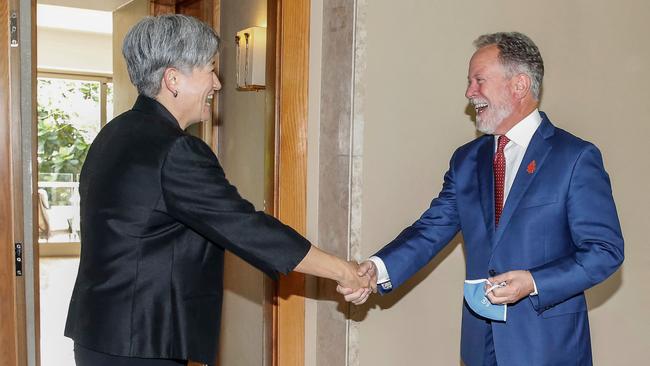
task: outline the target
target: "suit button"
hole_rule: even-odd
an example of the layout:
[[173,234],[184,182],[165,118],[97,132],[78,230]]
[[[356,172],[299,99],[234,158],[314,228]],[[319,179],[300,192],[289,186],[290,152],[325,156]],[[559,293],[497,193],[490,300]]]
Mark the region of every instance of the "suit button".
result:
[[490,269],[489,272],[489,276],[492,277],[496,276],[497,274],[495,270],[494,269]]

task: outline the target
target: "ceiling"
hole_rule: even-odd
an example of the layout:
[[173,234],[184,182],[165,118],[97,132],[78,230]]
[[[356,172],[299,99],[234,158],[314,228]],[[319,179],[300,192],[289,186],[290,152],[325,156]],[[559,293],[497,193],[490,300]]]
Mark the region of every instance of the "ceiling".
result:
[[79,8],[92,10],[107,11],[113,11],[123,5],[132,1],[133,0],[37,0],[37,3],[40,4]]

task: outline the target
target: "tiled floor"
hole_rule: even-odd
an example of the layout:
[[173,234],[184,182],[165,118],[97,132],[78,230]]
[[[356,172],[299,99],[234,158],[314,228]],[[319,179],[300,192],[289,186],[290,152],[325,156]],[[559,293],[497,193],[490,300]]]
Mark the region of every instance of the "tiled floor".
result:
[[69,302],[77,273],[79,258],[72,258],[42,257],[40,261],[40,304],[41,326],[41,366],[74,366],[73,342],[63,335]]

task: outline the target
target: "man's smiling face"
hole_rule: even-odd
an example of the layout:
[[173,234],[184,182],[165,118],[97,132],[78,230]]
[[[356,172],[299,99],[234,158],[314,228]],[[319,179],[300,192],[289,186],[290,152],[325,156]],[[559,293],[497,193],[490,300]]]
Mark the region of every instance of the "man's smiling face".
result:
[[506,72],[499,59],[499,49],[494,45],[481,48],[475,52],[470,61],[468,76],[468,84],[465,96],[467,97],[475,109],[477,129],[482,132],[487,134],[491,134],[495,133],[504,120],[511,115],[514,107],[514,101],[511,91],[511,80],[507,77]]

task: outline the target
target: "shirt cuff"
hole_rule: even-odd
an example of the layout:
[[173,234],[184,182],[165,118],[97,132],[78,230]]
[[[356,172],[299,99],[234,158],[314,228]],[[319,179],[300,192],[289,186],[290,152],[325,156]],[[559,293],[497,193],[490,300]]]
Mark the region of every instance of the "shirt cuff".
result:
[[373,256],[368,259],[373,262],[377,268],[377,284],[380,284],[385,283],[390,281],[390,276],[389,278],[388,272],[384,263],[382,259],[376,256]]
[[[534,291],[528,296],[536,296],[538,295],[538,291],[534,278],[531,280],[533,281]],[[532,278],[532,273],[531,276]]]

